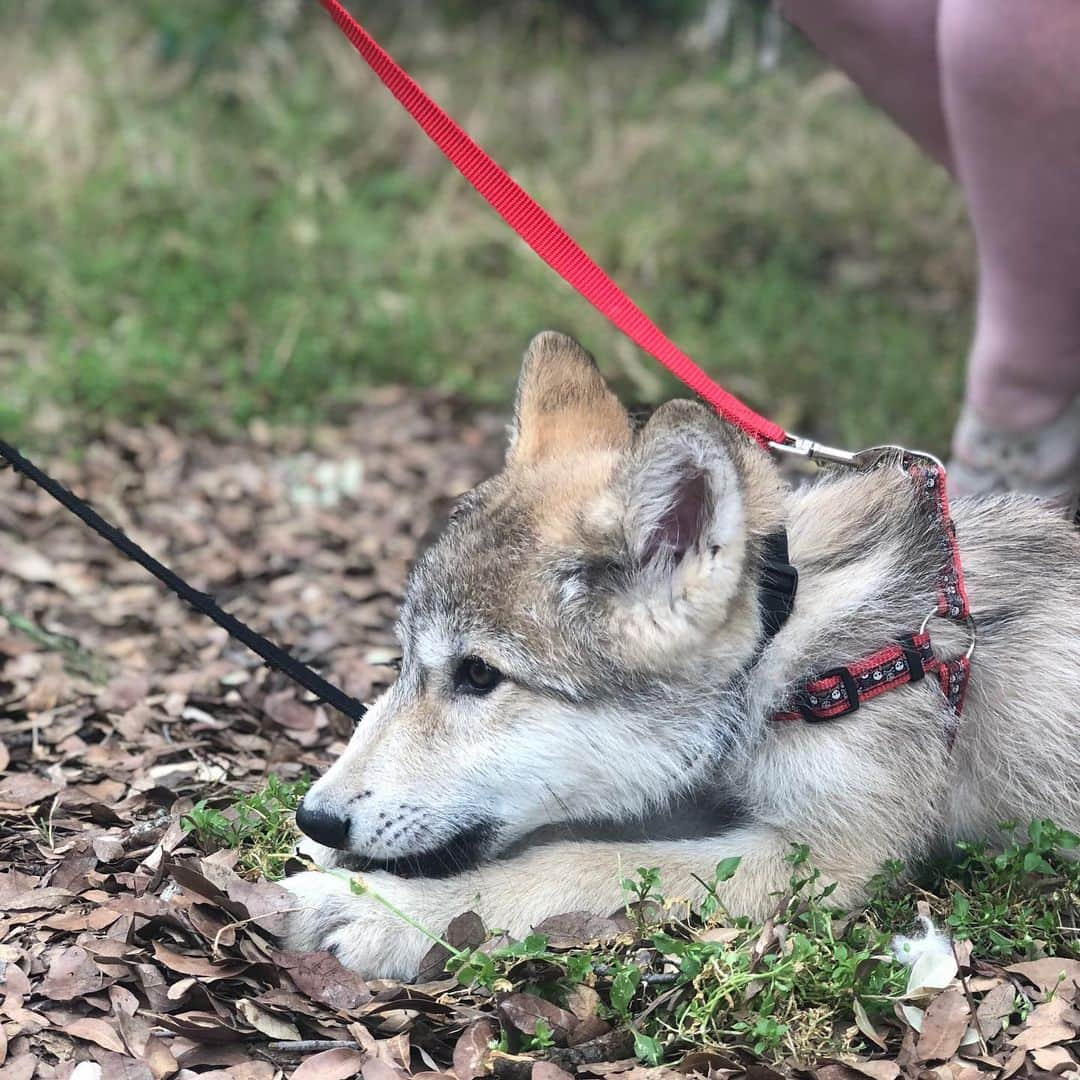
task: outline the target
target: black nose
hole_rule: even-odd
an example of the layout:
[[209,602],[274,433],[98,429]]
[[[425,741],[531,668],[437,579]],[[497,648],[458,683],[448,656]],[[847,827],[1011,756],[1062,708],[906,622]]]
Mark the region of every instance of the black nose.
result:
[[309,808],[305,799],[300,802],[295,813],[297,826],[310,838],[327,847],[337,849],[344,849],[347,845],[349,822],[347,818],[340,817],[321,809]]

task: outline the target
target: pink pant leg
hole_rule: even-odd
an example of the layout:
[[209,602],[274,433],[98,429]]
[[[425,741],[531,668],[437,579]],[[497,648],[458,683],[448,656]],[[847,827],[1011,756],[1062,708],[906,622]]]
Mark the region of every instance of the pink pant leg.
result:
[[965,403],[954,440],[953,489],[968,493],[1020,488],[1045,494],[1080,489],[1080,0],[784,0],[791,19],[931,156],[947,167],[964,187],[977,244],[979,287]]
[[943,97],[955,168],[967,196],[978,248],[979,285],[975,336],[969,362],[968,403],[985,422],[1010,431],[1034,428],[1056,418],[1080,391],[1080,2],[1073,0],[942,0],[939,34]]
[[930,156],[951,170],[952,160],[942,103],[937,48],[938,0],[781,0],[783,11],[831,61],[847,73],[872,102],[876,103]]

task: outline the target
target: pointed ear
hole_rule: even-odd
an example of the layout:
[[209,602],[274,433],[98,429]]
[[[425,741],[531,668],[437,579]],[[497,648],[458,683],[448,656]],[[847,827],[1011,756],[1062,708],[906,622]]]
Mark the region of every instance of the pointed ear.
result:
[[623,530],[631,565],[637,573],[665,577],[695,558],[707,563],[743,532],[744,511],[738,474],[728,447],[723,423],[703,404],[686,401],[671,401],[657,410],[646,425],[623,472]]
[[526,350],[518,383],[514,417],[507,454],[507,465],[532,464],[564,454],[590,450],[619,450],[630,446],[631,426],[628,414],[606,384],[591,356],[571,337],[552,331],[537,334]]
[[595,502],[588,524],[612,572],[605,582],[609,640],[624,662],[657,672],[685,670],[707,655],[711,677],[723,679],[733,674],[750,656],[760,635],[761,619],[754,565],[755,541],[782,521],[783,502],[776,468],[761,451],[701,402],[673,401],[660,407],[635,439],[632,449],[621,457],[609,492]]
[[[726,426],[706,405],[678,400],[660,407],[637,437],[633,449],[622,460],[603,516],[594,517],[595,526],[612,537],[618,574],[610,608],[612,640],[625,650],[625,660],[661,671],[687,664],[688,659],[710,649],[719,675],[728,659],[742,656],[735,644],[722,656],[716,652],[717,641],[740,642],[756,638],[757,609],[742,602],[747,548],[747,512],[740,471]],[[716,635],[721,627],[729,628],[721,640]]]

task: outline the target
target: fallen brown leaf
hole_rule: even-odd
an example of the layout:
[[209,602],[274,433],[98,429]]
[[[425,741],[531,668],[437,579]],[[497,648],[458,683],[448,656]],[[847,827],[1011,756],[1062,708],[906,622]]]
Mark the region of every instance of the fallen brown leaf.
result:
[[73,946],[56,953],[39,988],[40,994],[53,1001],[66,1001],[84,996],[102,989],[107,980],[84,948]]
[[988,991],[978,1005],[976,1011],[977,1026],[984,1039],[988,1040],[1001,1033],[1016,1005],[1017,995],[1014,987],[1008,983],[1003,983]]
[[875,1080],[896,1080],[900,1073],[900,1067],[895,1061],[885,1060],[853,1060],[848,1062],[849,1067],[856,1072]]
[[377,1058],[368,1058],[361,1066],[361,1074],[364,1080],[408,1080],[408,1074],[402,1070],[391,1065]]
[[1059,995],[1036,1007],[1029,1016],[1020,1032],[1012,1038],[1012,1043],[1018,1048],[1030,1051],[1073,1039],[1080,1033],[1080,1011],[1064,998]]
[[578,1022],[574,1014],[555,1005],[535,995],[527,993],[515,993],[503,998],[499,1004],[499,1011],[511,1025],[520,1032],[527,1035],[535,1035],[538,1023],[543,1020],[549,1027],[557,1045],[565,1045],[568,1038]]
[[953,986],[946,989],[930,1002],[923,1018],[922,1028],[915,1048],[918,1061],[949,1060],[957,1051],[970,1023],[970,1009],[962,988]]
[[1036,1049],[1031,1052],[1031,1057],[1037,1067],[1045,1072],[1063,1076],[1080,1071],[1080,1061],[1063,1046],[1050,1046]]
[[592,1018],[597,1015],[601,1002],[600,996],[595,989],[584,984],[578,984],[571,989],[567,996],[567,1006],[579,1021],[584,1021]]
[[104,1048],[119,1054],[125,1053],[126,1048],[116,1029],[103,1020],[88,1017],[73,1021],[62,1028],[65,1033],[75,1038],[92,1042]]
[[152,946],[155,959],[172,971],[182,974],[197,977],[205,982],[234,977],[242,972],[249,965],[237,961],[222,963],[215,962],[203,957],[178,953],[160,942],[155,941]]
[[371,999],[372,993],[366,981],[354,972],[344,967],[336,957],[329,953],[320,951],[306,954],[275,952],[272,959],[287,972],[297,988],[313,1000],[346,1013],[354,1012],[361,1004]]
[[36,1056],[27,1052],[10,1059],[0,1069],[0,1080],[32,1080],[38,1065],[38,1060]]
[[236,1003],[240,1015],[259,1032],[274,1040],[290,1041],[299,1041],[302,1036],[294,1023],[275,1013],[261,1008],[249,999],[241,998]]
[[491,1020],[483,1019],[474,1023],[467,1028],[458,1039],[453,1052],[453,1071],[458,1080],[475,1080],[475,1078],[488,1075],[491,1071],[490,1059],[491,1055],[490,1044],[497,1038],[497,1028]]
[[365,1057],[361,1051],[344,1048],[335,1048],[316,1053],[305,1059],[292,1074],[291,1080],[349,1080],[358,1074]]
[[1045,993],[1054,991],[1062,983],[1074,983],[1080,987],[1080,960],[1048,957],[1039,960],[1029,961],[1008,965],[1005,970],[1019,975],[1036,986]]
[[544,1061],[537,1061],[532,1067],[531,1076],[531,1080],[573,1080],[572,1075],[565,1070],[550,1062]]
[[873,1025],[864,1007],[858,997],[853,997],[852,1002],[855,1020],[859,1031],[875,1045],[883,1051],[887,1049],[886,1041]]
[[14,773],[0,779],[0,808],[9,808],[26,809],[61,791],[60,785],[31,773]]

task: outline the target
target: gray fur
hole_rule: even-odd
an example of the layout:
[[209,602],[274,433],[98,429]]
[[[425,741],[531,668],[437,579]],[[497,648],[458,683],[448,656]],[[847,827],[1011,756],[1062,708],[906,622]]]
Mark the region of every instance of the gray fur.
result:
[[[1021,495],[955,503],[953,510],[979,638],[965,711],[954,746],[949,747],[950,714],[934,678],[882,694],[849,717],[814,725],[770,720],[803,682],[833,665],[853,662],[917,627],[934,605],[939,552],[936,521],[915,497],[911,480],[890,462],[869,473],[831,472],[797,491],[785,487],[769,457],[697,403],[670,402],[637,432],[612,412],[612,401],[581,348],[550,333],[531,352],[518,396],[514,446],[505,471],[475,490],[413,572],[400,618],[404,663],[399,681],[374,707],[347,750],[309,796],[321,807],[350,815],[352,856],[404,867],[410,857],[453,848],[465,829],[482,838],[456,873],[437,879],[370,872],[370,885],[435,932],[469,906],[518,935],[547,915],[575,909],[612,910],[620,904],[619,867],[658,866],[669,895],[698,895],[697,879],[730,854],[744,858],[723,899],[730,911],[763,917],[787,882],[789,846],[805,842],[842,903],[856,903],[885,859],[913,862],[962,838],[992,837],[1001,821],[1045,816],[1080,831],[1080,537],[1059,513]],[[287,882],[302,902],[289,935],[293,948],[334,948],[346,963],[369,974],[413,975],[426,941],[368,898],[350,896],[338,878],[312,871]],[[762,539],[784,523],[801,580],[794,613],[763,649],[757,591]],[[484,699],[455,692],[452,673],[461,657],[475,653],[505,672],[507,679]],[[964,628],[934,618],[929,624],[938,655],[954,657],[968,646]],[[600,410],[586,440],[566,426],[536,431],[569,408],[586,423],[593,407]],[[376,826],[389,816],[403,819],[392,840]],[[686,547],[685,522],[699,533]]]

